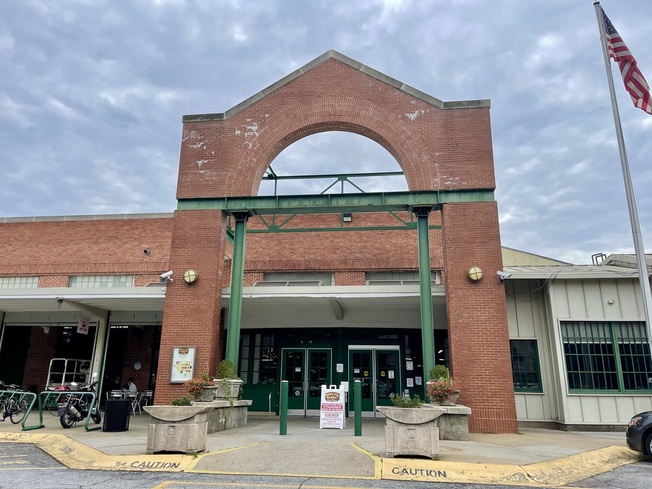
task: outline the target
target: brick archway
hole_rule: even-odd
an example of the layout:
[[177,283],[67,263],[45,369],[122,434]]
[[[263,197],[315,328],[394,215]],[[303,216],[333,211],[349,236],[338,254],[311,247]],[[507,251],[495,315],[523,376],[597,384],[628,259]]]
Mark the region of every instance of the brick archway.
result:
[[296,141],[314,134],[331,131],[340,131],[353,133],[367,137],[384,147],[397,161],[404,172],[410,190],[417,190],[425,188],[422,179],[423,175],[420,169],[429,164],[433,165],[436,172],[437,162],[429,160],[426,144],[409,130],[408,123],[400,120],[392,124],[393,114],[369,101],[353,97],[342,98],[332,97],[323,97],[304,103],[285,108],[268,120],[266,125],[250,146],[243,147],[235,156],[238,166],[242,168],[252,167],[251,180],[251,196],[256,194],[265,171],[276,157],[285,149]]
[[225,113],[184,116],[184,124],[177,193],[177,198],[190,198],[255,195],[265,171],[276,156],[295,141],[312,134],[327,131],[347,131],[363,135],[379,143],[392,154],[403,170],[410,190],[445,190],[491,188],[495,186],[488,101],[442,102],[336,53],[328,53]]
[[[451,190],[459,193],[494,190],[495,182],[488,101],[442,102],[337,53],[329,52],[226,112],[185,116],[178,178],[177,199],[192,201],[255,196],[267,168],[281,151],[302,138],[324,131],[345,131],[368,137],[385,148],[402,167],[410,192]],[[460,399],[474,408],[469,424],[473,431],[516,432],[516,412],[512,380],[504,288],[490,278],[502,265],[497,206],[494,201],[474,201],[472,196],[467,202],[448,202],[441,213],[442,233],[436,260],[443,265],[451,358],[455,377],[464,386]],[[177,281],[167,287],[158,377],[164,380],[170,376],[170,354],[173,345],[198,345],[196,365],[212,370],[224,352],[220,320],[227,248],[225,214],[208,207],[201,210],[180,210],[176,211],[170,256],[170,270],[194,268],[203,278],[190,288]],[[478,266],[486,271],[487,279],[477,284],[467,280],[469,266]],[[179,386],[157,386],[157,400],[178,396]],[[283,269],[291,266],[269,259],[267,267]]]

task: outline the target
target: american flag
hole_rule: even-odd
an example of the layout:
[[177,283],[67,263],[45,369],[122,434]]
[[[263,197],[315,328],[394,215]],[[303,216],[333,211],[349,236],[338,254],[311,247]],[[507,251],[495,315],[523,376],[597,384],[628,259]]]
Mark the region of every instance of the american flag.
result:
[[648,84],[643,75],[637,66],[637,62],[610,20],[602,10],[605,27],[607,48],[609,56],[618,64],[624,83],[626,89],[630,95],[635,106],[652,115],[652,102],[650,96],[650,89]]

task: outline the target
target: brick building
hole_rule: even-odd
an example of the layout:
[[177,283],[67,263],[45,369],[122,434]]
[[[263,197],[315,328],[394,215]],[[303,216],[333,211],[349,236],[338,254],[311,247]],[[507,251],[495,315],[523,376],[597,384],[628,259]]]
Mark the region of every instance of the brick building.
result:
[[[244,397],[253,400],[252,410],[277,409],[279,380],[289,380],[291,413],[312,415],[319,407],[319,385],[359,379],[363,381],[363,410],[373,416],[377,405],[388,404],[390,392],[422,393],[429,369],[436,363],[447,363],[463,389],[458,401],[473,408],[468,427],[475,432],[515,432],[517,427],[504,287],[494,276],[502,265],[488,101],[443,102],[335,52],[330,51],[225,113],[184,116],[175,214],[2,219],[3,246],[0,250],[0,313],[3,335],[0,353],[0,377],[40,390],[53,383],[52,358],[80,359],[80,365],[70,363],[71,375],[85,378],[91,370],[101,372],[104,392],[134,377],[139,388],[154,388],[157,404],[184,395],[185,360],[199,373],[214,374],[219,359],[232,358],[245,382]],[[369,137],[391,153],[403,171],[408,191],[400,192],[297,196],[256,196],[271,163],[282,150],[302,138],[325,131],[345,131]],[[92,324],[88,335],[77,332],[78,322],[86,316]],[[484,278],[468,272],[473,266],[484,272]],[[172,270],[171,281],[160,275]]]

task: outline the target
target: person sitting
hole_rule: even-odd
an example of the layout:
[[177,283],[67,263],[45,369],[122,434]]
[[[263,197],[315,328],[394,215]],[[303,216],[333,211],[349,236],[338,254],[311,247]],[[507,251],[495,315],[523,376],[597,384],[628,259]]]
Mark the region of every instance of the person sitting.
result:
[[133,378],[134,377],[129,377],[128,382],[128,390],[130,394],[137,394],[138,390]]

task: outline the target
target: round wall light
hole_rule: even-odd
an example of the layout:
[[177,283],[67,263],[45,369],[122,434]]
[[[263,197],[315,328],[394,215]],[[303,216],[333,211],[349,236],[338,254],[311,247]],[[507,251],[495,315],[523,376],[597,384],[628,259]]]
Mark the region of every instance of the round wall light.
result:
[[468,271],[467,274],[470,280],[476,282],[482,279],[483,275],[483,271],[480,267],[476,266],[472,266]]
[[198,275],[196,271],[192,269],[188,269],[190,270],[185,271],[183,275],[183,277],[184,281],[188,284],[193,284],[197,281],[198,277]]

